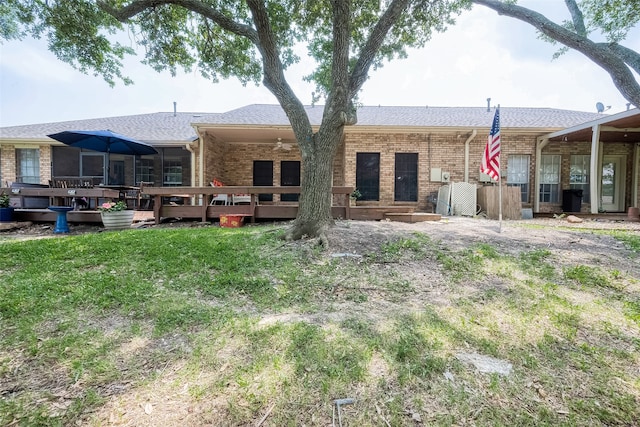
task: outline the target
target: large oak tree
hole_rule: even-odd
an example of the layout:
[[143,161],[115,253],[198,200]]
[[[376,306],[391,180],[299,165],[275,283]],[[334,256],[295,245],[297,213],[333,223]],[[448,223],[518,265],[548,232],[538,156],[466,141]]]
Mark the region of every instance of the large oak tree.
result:
[[[344,127],[357,122],[355,102],[371,71],[386,61],[406,56],[406,48],[424,46],[433,31],[443,31],[451,18],[467,1],[461,0],[131,0],[7,0],[0,8],[0,22],[8,23],[0,33],[5,39],[29,36],[46,37],[52,52],[81,71],[102,75],[111,85],[118,79],[130,84],[122,69],[122,59],[134,49],[116,42],[125,28],[145,51],[144,62],[159,71],[167,69],[174,74],[181,67],[187,70],[197,67],[202,74],[215,82],[220,78],[237,77],[242,83],[260,82],[273,93],[289,119],[301,152],[302,166],[301,194],[298,215],[286,237],[297,240],[305,235],[322,237],[327,226],[331,224],[331,192],[332,160],[342,139]],[[316,66],[305,78],[314,83],[325,104],[321,126],[314,132],[299,96],[292,89],[284,73],[288,66],[298,61],[297,48],[305,45]]]
[[[564,0],[571,19],[557,24],[540,13],[518,5],[511,1],[489,0],[470,0],[474,3],[488,7],[503,15],[518,19],[532,25],[548,40],[560,43],[566,47],[580,52],[609,73],[615,85],[622,95],[633,105],[640,108],[640,85],[632,70],[640,75],[640,54],[622,45],[630,29],[640,21],[640,0],[583,0],[579,2],[575,0]],[[603,35],[605,41],[594,41],[599,35]],[[561,49],[559,55],[565,50]]]

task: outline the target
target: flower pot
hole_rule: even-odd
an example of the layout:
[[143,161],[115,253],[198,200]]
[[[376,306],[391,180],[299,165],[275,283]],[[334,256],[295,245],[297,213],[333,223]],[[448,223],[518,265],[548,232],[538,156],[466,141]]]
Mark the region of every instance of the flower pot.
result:
[[0,222],[12,222],[13,220],[13,214],[14,208],[12,207],[4,207],[0,208]]
[[101,214],[102,221],[105,229],[110,229],[114,230],[121,229],[126,229],[130,228],[133,220],[134,212],[133,210],[122,210],[124,211],[107,212],[103,211]]
[[244,216],[240,215],[221,215],[220,218],[220,226],[224,228],[237,228],[242,226],[244,220]]

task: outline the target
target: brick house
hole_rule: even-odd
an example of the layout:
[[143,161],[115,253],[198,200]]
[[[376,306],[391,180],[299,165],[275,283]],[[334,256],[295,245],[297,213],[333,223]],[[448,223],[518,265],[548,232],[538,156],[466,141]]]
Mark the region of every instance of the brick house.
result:
[[[2,183],[21,182],[46,184],[57,176],[90,176],[97,182],[103,181],[106,168],[103,154],[67,147],[45,136],[63,130],[108,129],[150,143],[160,151],[158,155],[137,157],[112,155],[109,169],[118,171],[118,181],[133,186],[141,181],[152,182],[157,186],[208,186],[214,179],[236,186],[267,185],[277,186],[300,185],[300,156],[293,133],[282,109],[276,105],[251,105],[221,114],[162,113],[0,128],[0,178]],[[640,195],[640,115],[637,109],[611,115],[542,108],[503,108],[501,112],[502,162],[503,183],[520,188],[522,206],[532,208],[534,212],[562,212],[564,190],[581,190],[583,195],[580,210],[584,212],[612,211],[623,212],[629,207],[637,206]],[[356,186],[362,194],[359,204],[377,206],[407,206],[420,210],[429,210],[429,198],[446,181],[488,185],[488,178],[479,173],[479,166],[494,112],[492,108],[456,107],[364,107],[358,109],[358,124],[345,128],[344,139],[333,162],[333,186]],[[296,202],[295,195],[261,195],[264,203]],[[319,125],[323,110],[321,106],[308,106],[307,110],[313,126]]]

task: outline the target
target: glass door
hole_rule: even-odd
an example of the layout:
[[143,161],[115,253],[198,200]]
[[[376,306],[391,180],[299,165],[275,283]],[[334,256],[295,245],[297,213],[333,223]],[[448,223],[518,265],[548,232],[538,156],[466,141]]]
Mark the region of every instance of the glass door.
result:
[[105,165],[106,154],[95,152],[81,152],[80,173],[81,177],[90,177],[96,183],[105,183],[105,174],[106,170]]
[[[273,172],[274,168],[273,161],[269,160],[255,160],[253,163],[253,186],[273,186]],[[262,202],[267,201],[273,201],[273,194],[258,194],[258,200]]]
[[[300,186],[300,172],[301,170],[300,165],[300,161],[281,161],[281,181],[280,186]],[[297,202],[299,195],[297,194],[281,194],[281,201],[293,202]]]
[[624,186],[625,167],[624,156],[603,156],[602,172],[601,179],[601,210],[609,212],[620,212],[624,210],[624,200],[625,184]]
[[417,201],[418,185],[418,153],[396,153],[395,160],[395,201],[406,201],[413,202]]

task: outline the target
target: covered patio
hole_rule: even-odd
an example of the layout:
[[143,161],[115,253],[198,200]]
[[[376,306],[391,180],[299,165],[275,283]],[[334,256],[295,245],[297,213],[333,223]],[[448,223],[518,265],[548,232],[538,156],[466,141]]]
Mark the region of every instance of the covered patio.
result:
[[[600,214],[606,212],[626,212],[627,209],[639,206],[640,192],[640,110],[632,109],[623,112],[547,134],[539,138],[536,145],[536,164],[540,166],[543,154],[560,152],[574,154],[586,152],[589,156],[588,175],[589,179],[584,188],[590,196],[589,214]],[[534,212],[541,213],[540,193],[542,184],[541,167],[535,167],[535,187]],[[578,174],[571,164],[569,180],[561,182],[563,190],[568,190],[581,186],[574,183],[574,177]]]

